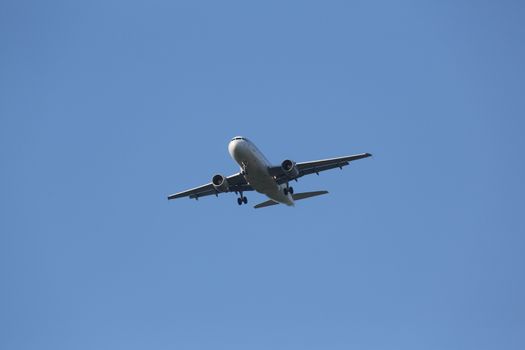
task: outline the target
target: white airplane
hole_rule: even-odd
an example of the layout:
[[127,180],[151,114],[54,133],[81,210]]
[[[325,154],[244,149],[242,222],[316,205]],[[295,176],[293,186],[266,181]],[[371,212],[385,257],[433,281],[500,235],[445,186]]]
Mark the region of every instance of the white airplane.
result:
[[294,189],[288,184],[292,180],[296,180],[305,175],[316,173],[335,168],[341,168],[349,164],[349,162],[372,156],[368,153],[364,153],[350,156],[298,163],[288,159],[276,166],[272,165],[256,146],[247,138],[238,136],[233,138],[228,145],[228,149],[231,156],[239,165],[241,169],[239,173],[226,177],[220,174],[213,176],[211,183],[168,196],[168,200],[185,197],[197,200],[201,197],[223,193],[234,192],[238,195],[237,201],[239,205],[248,203],[247,197],[242,193],[254,190],[267,196],[271,199],[257,205],[253,208],[260,208],[275,205],[281,203],[292,207],[295,201],[329,193],[325,191],[321,191],[298,193],[294,194]]

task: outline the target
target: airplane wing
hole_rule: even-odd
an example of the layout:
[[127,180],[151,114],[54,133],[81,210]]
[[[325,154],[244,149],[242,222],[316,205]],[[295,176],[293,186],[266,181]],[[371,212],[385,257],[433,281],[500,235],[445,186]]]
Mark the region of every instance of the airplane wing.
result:
[[[210,183],[191,189],[170,195],[168,196],[168,200],[185,197],[188,197],[192,199],[197,199],[201,197],[212,195],[217,195],[220,193],[226,193],[217,191],[211,182]],[[239,173],[226,177],[229,185],[229,192],[237,192],[252,191],[253,189],[246,181],[244,177],[241,173]]]
[[270,174],[275,177],[277,182],[280,184],[285,183],[291,180],[307,175],[324,171],[336,168],[341,168],[348,165],[352,161],[370,157],[371,153],[363,153],[354,155],[320,160],[297,163],[296,166],[298,171],[298,175],[291,178],[285,174],[281,166],[276,166],[269,168]]

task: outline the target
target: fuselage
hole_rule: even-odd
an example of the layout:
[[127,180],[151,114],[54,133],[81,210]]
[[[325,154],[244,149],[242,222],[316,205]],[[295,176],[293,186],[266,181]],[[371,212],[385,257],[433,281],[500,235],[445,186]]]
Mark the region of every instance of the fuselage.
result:
[[248,183],[258,192],[264,194],[274,201],[291,206],[294,205],[293,196],[288,193],[285,195],[286,184],[279,185],[274,178],[269,172],[269,168],[271,164],[254,143],[246,138],[238,136],[232,139],[228,145],[228,149],[231,156],[239,165],[242,173]]

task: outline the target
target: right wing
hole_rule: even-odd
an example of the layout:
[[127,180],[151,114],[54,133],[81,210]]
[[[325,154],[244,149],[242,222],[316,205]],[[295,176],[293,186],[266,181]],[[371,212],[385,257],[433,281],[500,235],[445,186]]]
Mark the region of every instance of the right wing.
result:
[[342,168],[348,165],[352,161],[370,157],[371,153],[363,153],[354,155],[320,160],[296,163],[297,170],[299,171],[299,174],[293,178],[288,177],[284,172],[280,165],[268,168],[270,173],[276,180],[278,184],[286,183],[291,180],[299,178],[303,176],[316,173],[336,168]]
[[344,166],[349,165],[349,162],[369,157],[372,155],[369,152],[360,154],[349,156],[334,158],[326,159],[322,160],[297,163],[297,166],[300,172],[301,176],[319,172],[336,168],[341,168]]
[[[212,195],[217,195],[220,193],[226,193],[217,191],[211,182],[210,183],[191,189],[170,195],[168,196],[168,200],[185,197],[188,197],[192,199],[197,199],[201,197]],[[237,192],[252,191],[253,189],[246,181],[245,177],[240,173],[239,173],[226,177],[229,185],[229,192]]]

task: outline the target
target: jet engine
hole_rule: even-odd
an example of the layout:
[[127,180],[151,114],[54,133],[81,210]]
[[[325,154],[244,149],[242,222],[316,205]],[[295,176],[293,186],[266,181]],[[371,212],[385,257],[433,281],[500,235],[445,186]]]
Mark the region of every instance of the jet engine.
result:
[[287,177],[292,179],[298,177],[299,175],[299,170],[297,167],[295,162],[287,159],[282,162],[281,167]]
[[212,182],[213,186],[217,192],[228,192],[229,190],[229,185],[227,179],[222,175],[218,174],[214,176],[213,175]]

